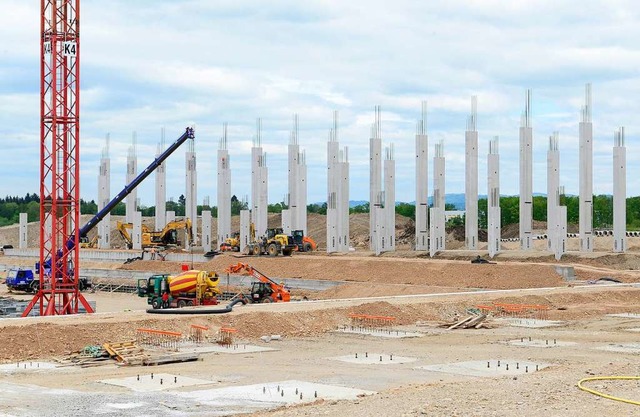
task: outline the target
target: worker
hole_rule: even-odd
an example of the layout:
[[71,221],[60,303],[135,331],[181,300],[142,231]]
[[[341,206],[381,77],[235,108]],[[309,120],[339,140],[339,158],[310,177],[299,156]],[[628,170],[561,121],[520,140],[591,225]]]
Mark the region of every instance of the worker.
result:
[[168,308],[169,306],[169,293],[166,291],[165,291],[162,296],[162,302],[163,300],[162,307],[164,308]]
[[152,260],[155,260],[156,256],[156,250],[155,248],[151,248],[150,253],[151,251],[151,255],[150,259]]

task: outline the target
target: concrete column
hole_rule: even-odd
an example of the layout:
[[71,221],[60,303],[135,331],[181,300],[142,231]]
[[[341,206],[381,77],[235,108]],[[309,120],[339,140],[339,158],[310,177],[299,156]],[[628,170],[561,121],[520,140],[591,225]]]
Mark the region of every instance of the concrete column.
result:
[[[163,230],[166,224],[165,222],[166,214],[166,160],[156,169],[155,176],[156,181],[155,184],[155,231]],[[165,129],[161,128],[161,139],[157,149],[156,156],[157,157],[165,150]]]
[[422,119],[417,123],[416,136],[416,202],[415,225],[415,250],[420,251],[426,251],[429,247],[429,238],[428,213],[429,209],[428,202],[428,145],[427,124],[426,111],[427,113],[427,101],[422,101]]
[[298,209],[299,205],[298,198],[298,183],[299,179],[298,177],[299,171],[298,167],[299,161],[298,126],[298,116],[296,113],[293,118],[293,127],[290,135],[290,139],[288,147],[288,192],[287,199],[289,209],[288,212],[288,224],[285,225],[285,219],[283,214],[283,219],[282,226],[286,234],[290,234],[292,230],[297,230],[298,226]]
[[297,195],[297,224],[292,224],[293,230],[303,230],[306,236],[308,232],[307,217],[307,176],[306,155],[305,151],[299,152],[297,170],[298,170]]
[[251,203],[252,207],[251,214],[251,221],[254,223],[256,231],[256,238],[264,235],[268,226],[268,172],[266,160],[266,155],[263,151],[261,145],[261,120],[257,119],[257,132],[252,149],[252,198]]
[[488,219],[487,223],[488,241],[488,250],[490,258],[492,258],[501,251],[501,224],[499,166],[499,139],[496,137],[489,142],[488,165],[488,203]]
[[435,145],[433,162],[434,172],[434,183],[433,206],[430,210],[430,235],[429,239],[430,243],[429,247],[430,253],[432,257],[439,252],[445,249],[445,192],[445,160],[443,152],[443,141]]
[[292,213],[290,209],[283,209],[281,213],[281,226],[285,234],[291,235],[292,225],[291,227],[292,220]]
[[140,211],[136,211],[134,215],[132,234],[132,241],[134,250],[138,250],[142,249],[142,214]]
[[[126,180],[127,184],[131,183],[137,176],[137,159],[136,148],[137,136],[136,132],[133,132],[132,137],[132,146],[128,149],[127,164],[127,173]],[[129,195],[125,198],[126,211],[125,222],[129,223],[133,223],[136,211],[137,211],[137,189],[133,189]]]
[[382,158],[381,152],[382,148],[380,111],[380,106],[375,106],[375,121],[371,128],[370,149],[370,211],[369,215],[370,223],[370,250],[379,253],[379,248],[376,246],[379,239],[377,232],[380,228],[381,219],[378,218],[378,208],[382,207],[381,190]]
[[614,236],[613,252],[626,252],[627,247],[626,240],[626,152],[624,132],[624,126],[615,132],[614,138],[613,157],[613,229]]
[[[339,144],[336,136],[335,125],[329,134],[329,140],[327,144],[327,167],[328,171],[327,178],[327,224],[326,237],[327,245],[326,249],[327,253],[339,252],[338,237],[338,208],[337,210],[339,187],[339,170],[340,170],[338,158],[339,154]],[[334,126],[336,122],[334,112]]]
[[549,138],[549,148],[547,154],[547,250],[555,254],[557,240],[555,233],[558,221],[559,194],[559,162],[558,139],[558,132]]
[[337,209],[339,246],[338,250],[345,253],[349,251],[350,247],[349,204],[349,166],[348,147],[345,146],[339,154],[339,177],[338,200]]
[[[333,127],[330,131],[327,147],[327,164],[328,168],[327,183],[327,253],[340,252],[348,252],[349,248],[349,174],[348,151],[347,146],[341,151],[338,140],[338,112],[335,110],[333,120]],[[306,179],[306,165],[302,164],[303,170],[299,171]],[[304,194],[306,200],[306,192]]]
[[[195,146],[193,138],[188,140],[188,150],[185,155],[185,170],[186,182],[185,205],[185,217],[190,219],[192,222],[192,234],[191,238],[194,246],[197,245],[198,216],[197,215],[197,180],[196,161]],[[189,249],[189,242],[186,238],[184,244],[186,249]]]
[[[207,210],[202,210],[202,245],[204,253],[206,253],[212,250],[212,230],[211,232],[212,224],[212,218],[211,211]],[[218,246],[219,249],[219,243]]]
[[231,177],[230,160],[227,145],[227,125],[225,122],[223,130],[223,135],[220,141],[218,152],[217,190],[217,244],[218,248],[227,238],[231,237]]
[[580,251],[585,252],[593,252],[593,232],[592,228],[593,216],[593,205],[592,201],[593,197],[593,164],[592,143],[593,129],[591,117],[591,84],[585,85],[585,105],[582,110],[581,119],[579,126],[579,223]]
[[525,110],[522,116],[520,131],[520,193],[519,208],[520,246],[521,250],[528,250],[533,249],[533,241],[532,228],[533,230],[532,189],[533,166],[532,163],[532,147],[533,133],[531,125],[531,90],[527,90],[526,95]]
[[395,251],[396,244],[395,233],[395,165],[393,144],[392,144],[384,150],[386,150],[384,165],[384,198],[384,213],[385,237],[385,251]]
[[[100,167],[98,179],[98,211],[102,210],[110,201],[110,166],[109,147],[110,137],[107,133],[105,147],[103,148],[100,163]],[[110,249],[110,234],[111,230],[110,217],[108,213],[98,225],[98,248],[103,249]]]
[[[554,235],[556,241],[555,245],[555,251],[554,255],[556,260],[560,260],[563,254],[566,253],[567,239],[567,206],[559,206],[557,209],[557,216],[556,229]],[[564,187],[561,187],[560,194],[564,194]]]
[[169,223],[175,221],[176,215],[175,216],[175,211],[167,211],[166,214],[166,223]]
[[466,248],[470,250],[476,250],[478,245],[478,143],[477,120],[477,97],[472,95],[471,102],[471,113],[468,120],[465,136],[465,237]]
[[19,213],[19,248],[24,249],[28,248],[28,217],[27,213]]
[[250,241],[250,225],[251,221],[250,214],[250,210],[240,210],[240,248],[242,252],[246,248]]

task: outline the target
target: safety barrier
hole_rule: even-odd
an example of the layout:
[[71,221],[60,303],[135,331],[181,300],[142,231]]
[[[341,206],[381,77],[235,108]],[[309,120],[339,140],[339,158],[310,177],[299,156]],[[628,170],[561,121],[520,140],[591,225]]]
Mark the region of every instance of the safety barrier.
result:
[[374,315],[360,314],[350,313],[349,317],[353,326],[368,328],[379,327],[386,327],[391,325],[396,319],[395,317],[387,316],[380,316]]
[[234,328],[222,327],[219,331],[219,336],[217,342],[218,344],[229,347],[233,345],[234,343],[234,336],[238,331],[238,330]]
[[[548,319],[548,312],[550,307],[546,305],[526,304],[494,303],[491,311],[496,315],[501,317],[520,318],[532,318],[542,320]],[[487,307],[492,307],[490,306],[475,306],[481,310]]]
[[136,331],[136,343],[139,345],[146,345],[166,348],[177,349],[183,337],[182,333],[176,332],[157,330],[152,329],[138,328]]
[[190,330],[189,339],[194,342],[197,343],[202,343],[204,340],[204,332],[208,331],[209,329],[208,327],[194,324],[190,324]]

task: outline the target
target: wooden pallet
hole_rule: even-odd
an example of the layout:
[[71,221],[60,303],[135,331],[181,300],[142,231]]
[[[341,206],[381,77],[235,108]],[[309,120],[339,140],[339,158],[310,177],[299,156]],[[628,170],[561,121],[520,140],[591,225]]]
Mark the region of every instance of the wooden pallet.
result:
[[117,360],[117,362],[124,364],[130,364],[141,363],[149,356],[144,353],[144,350],[131,340],[127,342],[111,343],[106,343],[102,346],[109,354],[109,355]]

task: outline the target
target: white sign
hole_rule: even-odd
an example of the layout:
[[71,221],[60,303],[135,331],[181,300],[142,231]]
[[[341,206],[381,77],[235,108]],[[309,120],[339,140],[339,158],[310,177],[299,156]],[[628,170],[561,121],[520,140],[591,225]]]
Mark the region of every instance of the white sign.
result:
[[44,50],[44,54],[51,54],[52,50],[52,45],[50,41],[46,41],[48,42],[44,42],[43,46]]
[[62,56],[76,57],[77,55],[77,43],[74,41],[66,41],[63,44]]

